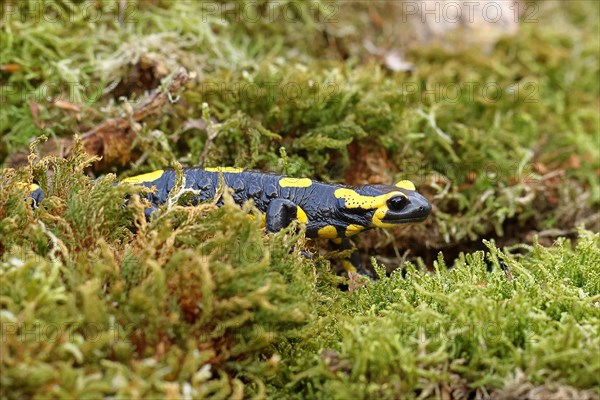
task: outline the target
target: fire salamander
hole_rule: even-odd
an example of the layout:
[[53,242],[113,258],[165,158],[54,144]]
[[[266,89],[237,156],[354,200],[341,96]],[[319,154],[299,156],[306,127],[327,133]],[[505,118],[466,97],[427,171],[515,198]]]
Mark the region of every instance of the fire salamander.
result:
[[[352,245],[348,239],[362,231],[376,227],[389,228],[406,223],[423,221],[430,213],[432,208],[427,199],[415,191],[415,187],[412,182],[404,180],[392,185],[368,185],[355,187],[346,185],[321,183],[307,178],[300,178],[229,167],[222,168],[191,168],[183,170],[184,187],[196,191],[191,204],[213,200],[216,195],[220,182],[231,188],[234,201],[239,205],[251,199],[256,207],[263,213],[267,232],[276,232],[286,227],[295,219],[306,226],[306,236],[310,238],[322,238],[331,239],[338,249],[351,249]],[[164,204],[176,181],[176,170],[164,169],[124,179],[119,183],[139,185],[157,189],[152,193],[145,196],[152,206],[145,211],[148,218],[160,204]],[[350,259],[343,262],[343,267],[348,271],[366,272],[359,267],[357,254],[355,252]],[[30,191],[36,205],[43,199],[43,194],[38,185],[32,185]],[[217,205],[222,205],[222,199],[219,199]]]

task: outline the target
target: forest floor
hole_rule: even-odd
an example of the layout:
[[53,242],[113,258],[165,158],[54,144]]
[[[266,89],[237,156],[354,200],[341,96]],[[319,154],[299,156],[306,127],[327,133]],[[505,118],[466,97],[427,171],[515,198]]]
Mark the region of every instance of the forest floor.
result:
[[[442,1],[439,21],[427,21],[420,2],[112,1],[75,3],[32,0],[3,4],[0,37],[0,163],[0,250],[1,398],[383,398],[491,398],[598,399],[600,395],[600,84],[599,3],[590,1],[512,3],[493,10],[503,14],[492,25],[481,22],[451,24]],[[378,278],[372,281],[338,275],[339,262],[324,242],[306,240],[296,226],[268,235],[257,220],[246,218],[253,206],[164,206],[147,222],[137,187],[112,184],[119,179],[169,166],[235,166],[355,185],[411,180],[433,205],[433,214],[422,224],[358,234],[355,242],[363,260]],[[27,202],[23,182],[40,182],[47,196],[36,210]]]

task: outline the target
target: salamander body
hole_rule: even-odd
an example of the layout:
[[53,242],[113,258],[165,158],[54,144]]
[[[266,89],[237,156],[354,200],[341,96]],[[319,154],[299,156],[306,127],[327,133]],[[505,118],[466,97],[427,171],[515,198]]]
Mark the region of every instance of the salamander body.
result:
[[[231,189],[234,201],[239,204],[252,200],[254,204],[265,216],[265,225],[268,232],[276,232],[288,226],[295,219],[306,226],[306,237],[331,239],[338,244],[343,244],[343,248],[348,248],[347,239],[362,231],[378,227],[389,228],[400,224],[423,221],[430,213],[432,208],[427,199],[418,193],[411,181],[401,181],[394,185],[378,185],[352,186],[322,183],[306,178],[300,178],[229,167],[222,168],[189,168],[183,170],[184,187],[195,191],[191,204],[214,200],[221,182]],[[152,207],[146,209],[146,214],[149,218],[156,208],[167,201],[168,197],[176,182],[176,170],[164,169],[124,179],[119,183],[139,185],[151,188],[155,187],[155,192],[145,195]],[[37,205],[43,198],[43,193],[37,185],[32,185],[31,195]],[[217,205],[223,204],[220,198]]]

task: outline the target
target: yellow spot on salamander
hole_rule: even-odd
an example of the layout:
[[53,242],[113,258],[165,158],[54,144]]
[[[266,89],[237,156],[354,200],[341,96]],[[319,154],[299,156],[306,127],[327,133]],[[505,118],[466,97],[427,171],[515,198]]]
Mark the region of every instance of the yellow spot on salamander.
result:
[[312,180],[308,178],[296,178],[284,177],[279,180],[279,185],[282,187],[296,187],[301,188],[308,187],[312,185]]
[[317,233],[320,238],[324,238],[331,239],[337,238],[337,231],[335,227],[331,225],[327,225],[327,226],[320,228]]
[[[263,213],[258,213],[260,214],[261,222],[261,226],[264,228],[266,225],[266,215]],[[255,220],[256,218],[257,217],[253,214],[248,214],[248,216],[251,220]]]
[[405,194],[399,191],[394,191],[377,196],[367,196],[359,194],[355,190],[347,188],[340,188],[335,191],[334,194],[336,198],[345,200],[345,207],[348,208],[377,209],[386,205],[386,201],[391,197],[399,195],[407,197]]
[[123,179],[120,183],[135,184],[139,184],[144,183],[153,182],[159,179],[163,174],[165,170],[158,170],[152,172]]
[[416,190],[415,186],[411,181],[407,180],[401,180],[395,184],[395,186],[404,189],[414,191]]
[[334,243],[338,245],[342,244],[342,238],[338,238],[340,237],[332,239],[331,239],[333,243]]
[[308,218],[304,210],[299,206],[297,206],[297,219],[300,223],[304,224],[308,223]]
[[347,237],[352,236],[360,232],[365,229],[365,227],[360,225],[355,224],[351,224],[347,226],[346,231],[346,235]]
[[382,228],[391,228],[396,226],[396,224],[389,223],[385,222],[382,221],[389,209],[386,204],[376,210],[372,218],[372,222],[374,226]]
[[233,173],[240,173],[244,171],[244,169],[243,168],[233,167],[209,167],[204,169],[206,170],[204,171],[213,172]]
[[342,260],[341,262],[343,269],[347,272],[357,272],[356,268],[354,266],[350,261],[346,260]]
[[33,192],[40,188],[39,185],[33,183],[29,184],[22,182],[18,182],[17,181],[16,186],[22,189],[27,187],[31,193],[32,192]]

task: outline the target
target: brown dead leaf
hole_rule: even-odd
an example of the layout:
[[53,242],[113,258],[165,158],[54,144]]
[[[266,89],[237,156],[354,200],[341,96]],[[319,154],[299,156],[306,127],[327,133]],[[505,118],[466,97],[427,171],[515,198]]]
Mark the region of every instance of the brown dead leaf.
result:
[[156,347],[154,358],[158,360],[159,359],[165,354],[165,343],[161,341],[158,344]]
[[[152,91],[138,107],[132,110],[130,114],[119,117],[107,119],[92,129],[82,134],[81,138],[85,149],[89,156],[99,156],[103,158],[93,166],[93,171],[102,172],[115,165],[126,165],[132,158],[131,146],[136,135],[136,131],[131,126],[151,115],[159,113],[170,100],[183,86],[191,78],[185,68],[181,67],[173,76],[165,89],[157,88]],[[64,157],[69,155],[73,148],[73,138],[55,138],[46,142],[40,151],[41,155],[54,155]],[[53,103],[58,107],[71,111],[78,112],[79,108],[75,105],[64,101],[58,100]],[[12,157],[7,163],[14,168],[23,165],[18,163],[22,158],[16,159]],[[32,110],[32,114],[36,106]]]
[[21,69],[21,65],[17,64],[3,64],[1,65],[0,66],[0,71],[11,73],[13,73],[18,71]]
[[62,109],[71,111],[79,113],[80,112],[80,108],[76,105],[72,103],[65,101],[66,100],[57,99],[52,103],[56,106]]
[[478,173],[474,171],[470,171],[467,175],[467,180],[469,183],[473,183],[477,178]]
[[57,99],[52,103],[56,106],[62,109],[75,112],[77,121],[80,121],[80,108],[76,105],[72,103],[59,99]]
[[322,351],[320,357],[325,363],[328,370],[334,373],[340,371],[347,373],[351,372],[351,366],[346,362],[342,360],[338,352],[332,349],[327,348]]
[[572,169],[579,169],[581,165],[581,158],[577,155],[574,154],[569,157],[569,164]]
[[30,99],[29,104],[30,111],[31,111],[35,126],[43,130],[45,126],[44,122],[39,120],[39,114],[40,108],[39,104],[32,99]]
[[541,175],[545,175],[548,171],[548,168],[544,163],[538,162],[534,164],[534,171]]
[[369,281],[369,279],[355,272],[348,272],[348,292],[351,293],[360,288],[361,287],[366,286]]
[[353,185],[372,184],[391,184],[393,179],[389,171],[393,170],[387,160],[387,155],[384,149],[380,149],[376,150],[365,145],[354,142],[349,145],[348,149],[353,166],[346,171],[345,177],[345,183]]
[[130,98],[134,95],[141,96],[151,90],[155,89],[159,86],[162,79],[168,76],[169,70],[161,60],[157,60],[147,55],[142,55],[137,64],[131,65],[129,69],[121,79],[112,92],[113,98],[119,98],[123,96]]
[[369,18],[371,22],[376,28],[380,30],[383,28],[384,24],[383,19],[375,7],[369,7],[368,14],[369,12]]

